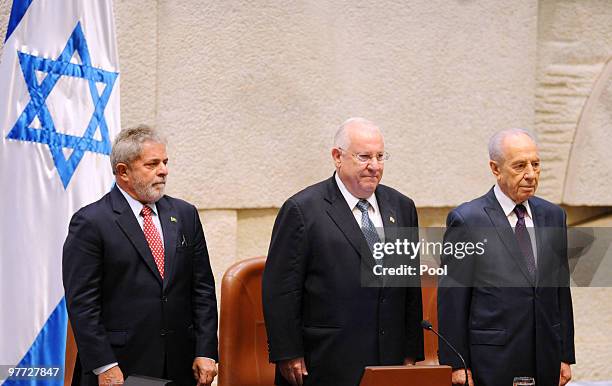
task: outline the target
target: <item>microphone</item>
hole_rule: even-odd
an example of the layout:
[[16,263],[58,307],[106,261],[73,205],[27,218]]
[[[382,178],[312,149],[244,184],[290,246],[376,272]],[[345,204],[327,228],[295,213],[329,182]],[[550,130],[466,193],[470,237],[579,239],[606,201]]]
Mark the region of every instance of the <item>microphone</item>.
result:
[[431,331],[441,339],[442,339],[445,344],[458,356],[463,364],[465,375],[465,382],[464,386],[469,386],[468,375],[466,363],[462,356],[449,341],[437,332],[433,327],[431,323],[427,320],[422,320],[421,325],[423,329]]

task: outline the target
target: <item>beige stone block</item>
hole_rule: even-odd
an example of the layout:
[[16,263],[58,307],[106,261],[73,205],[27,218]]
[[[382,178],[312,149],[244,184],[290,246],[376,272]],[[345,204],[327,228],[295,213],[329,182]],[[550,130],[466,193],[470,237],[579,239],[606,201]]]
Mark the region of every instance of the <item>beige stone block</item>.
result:
[[608,307],[612,296],[612,288],[572,288],[575,324],[576,364],[573,368],[573,380],[579,380],[600,381],[612,379],[612,369],[609,365],[609,360],[612,356],[612,340],[610,333],[612,326],[612,307]]
[[609,152],[612,147],[612,122],[610,118],[612,114],[612,55],[602,70],[585,105],[578,123],[574,140],[568,162],[566,183],[563,199],[566,203],[576,205],[612,205],[612,178],[612,159]]
[[[383,181],[410,196],[421,206],[450,206],[482,194],[493,184],[487,168],[486,143],[491,132],[511,126],[532,127],[537,5],[534,1],[520,1],[500,6],[499,2],[455,2],[422,0],[403,2],[322,1],[301,3],[291,1],[261,2],[236,1],[205,3],[193,1],[159,1],[158,92],[158,124],[171,134],[171,145],[181,151],[173,153],[175,190],[180,195],[205,208],[276,208],[292,194],[333,174],[329,151],[335,126],[349,116],[364,116],[379,123],[386,130],[387,146],[392,155]],[[216,194],[199,195],[202,191]]]
[[[603,137],[602,132],[609,133],[610,109],[609,97],[599,96],[593,97],[594,86],[606,61],[612,54],[612,8],[606,0],[540,0],[539,5],[538,28],[538,61],[536,97],[536,130],[540,136],[543,153],[543,174],[547,176],[542,185],[541,194],[552,201],[575,205],[610,205],[612,201],[606,181],[610,180],[609,175],[610,168],[608,150],[611,145],[609,135]],[[600,106],[590,114],[585,114],[587,99],[595,99],[591,104],[599,102]],[[586,119],[592,119],[592,124],[580,123]],[[574,164],[575,172],[567,169]]]
[[237,259],[241,260],[252,257],[267,255],[273,226],[279,209],[246,209],[238,211]]
[[578,226],[601,227],[612,227],[612,219],[610,216],[612,213],[612,208],[608,207],[581,207],[563,206],[567,214],[567,222],[568,226]]
[[220,294],[221,282],[224,272],[236,261],[237,239],[237,213],[233,210],[200,210],[199,213],[203,226],[206,239],[212,269],[215,277],[216,291],[218,302],[220,299]]
[[541,78],[536,91],[536,126],[540,147],[540,153],[543,167],[539,194],[543,197],[555,202],[562,202],[563,188],[566,182],[566,173],[570,154],[578,122],[585,103],[592,89],[593,83],[601,69],[601,65],[556,66],[552,65],[539,74]]
[[552,63],[567,63],[571,64],[588,63],[592,64],[604,62],[610,53],[610,46],[612,39],[612,29],[609,24],[612,17],[612,9],[608,0],[539,0],[539,7],[539,54],[541,64]]
[[[577,363],[573,368],[573,380],[587,380],[591,381],[612,379],[612,370],[607,363],[612,355],[612,336],[608,333],[612,327],[612,309],[609,305],[609,300],[612,296],[612,288],[572,288],[574,311],[576,359]],[[581,227],[612,227],[612,215],[609,214],[610,208],[575,208],[568,208],[568,220],[578,221]],[[608,211],[607,215],[601,211]],[[598,271],[603,270],[600,265]],[[584,218],[590,216],[589,220]]]
[[566,175],[568,155],[572,146],[568,143],[558,143],[541,141],[540,155],[542,162],[542,168],[538,188],[537,195],[541,197],[557,203],[561,201],[562,189]]
[[116,26],[117,42],[119,51],[121,105],[121,123],[122,127],[134,126],[140,123],[156,124],[157,60],[157,36],[158,32],[157,19],[157,2],[149,0],[115,0],[113,4]]
[[446,227],[446,219],[448,214],[454,207],[435,208],[423,207],[418,207],[417,212],[419,219],[419,227]]

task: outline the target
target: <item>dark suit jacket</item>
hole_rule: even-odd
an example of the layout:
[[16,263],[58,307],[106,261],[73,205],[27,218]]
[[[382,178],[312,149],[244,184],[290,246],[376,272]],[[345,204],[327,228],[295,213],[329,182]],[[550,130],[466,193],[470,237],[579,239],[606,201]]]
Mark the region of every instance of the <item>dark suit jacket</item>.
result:
[[[486,240],[485,254],[459,260],[451,255],[442,256],[442,264],[448,265],[448,276],[441,278],[438,291],[438,314],[440,331],[462,354],[473,373],[476,386],[511,385],[514,376],[534,376],[538,386],[558,386],[560,362],[575,363],[573,336],[573,314],[568,272],[566,224],[566,213],[559,207],[535,196],[528,200],[533,216],[537,246],[537,277],[535,282],[530,276],[513,231],[492,189],[486,195],[464,204],[448,213],[445,242]],[[458,358],[440,340],[439,345],[440,363],[462,368]]]
[[97,379],[91,370],[117,361],[124,375],[137,374],[162,378],[165,368],[167,377],[181,384],[195,384],[191,368],[194,358],[198,355],[217,359],[217,313],[214,282],[201,223],[195,207],[181,200],[165,196],[156,203],[164,237],[165,259],[165,274],[162,280],[144,235],[128,203],[118,188],[114,188],[98,201],[79,210],[72,218],[63,252],[63,279],[69,316],[76,340],[83,384],[97,384]]
[[[370,265],[373,260],[364,237],[333,177],[327,180],[307,188],[286,201],[279,212],[273,229],[272,238],[263,278],[263,298],[264,314],[269,343],[269,359],[273,362],[305,356],[308,374],[305,385],[355,386],[359,383],[364,367],[368,365],[401,365],[405,357],[423,358],[423,338],[420,323],[422,316],[421,287],[403,288],[363,288],[360,279],[360,268],[362,260]],[[380,185],[375,192],[387,235],[398,227],[418,227],[417,213],[411,199],[388,187]],[[287,384],[277,369],[276,384]]]

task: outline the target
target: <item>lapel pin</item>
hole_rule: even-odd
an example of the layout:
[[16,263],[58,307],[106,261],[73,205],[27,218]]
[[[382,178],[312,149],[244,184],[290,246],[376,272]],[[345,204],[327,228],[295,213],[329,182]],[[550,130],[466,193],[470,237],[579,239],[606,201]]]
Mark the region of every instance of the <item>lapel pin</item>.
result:
[[389,219],[392,223],[395,223],[395,218],[391,216]]
[[170,221],[176,223],[177,221],[178,220],[174,217],[172,216],[170,217]]

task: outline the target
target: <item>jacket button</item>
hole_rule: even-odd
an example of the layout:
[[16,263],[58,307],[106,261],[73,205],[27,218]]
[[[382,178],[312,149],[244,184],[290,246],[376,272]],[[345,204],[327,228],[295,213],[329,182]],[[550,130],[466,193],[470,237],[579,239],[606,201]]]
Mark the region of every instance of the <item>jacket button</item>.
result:
[[384,296],[381,300],[381,303],[385,303],[386,302],[386,298]]
[[167,330],[165,329],[161,329],[160,331],[160,335],[162,336],[166,336],[167,334]]
[[167,297],[166,296],[162,296],[161,301],[163,302],[167,302]]
[[381,329],[380,332],[381,335],[385,335],[385,330],[383,329]]

